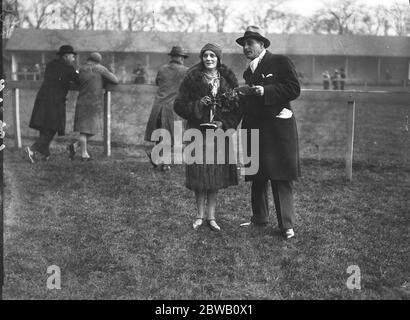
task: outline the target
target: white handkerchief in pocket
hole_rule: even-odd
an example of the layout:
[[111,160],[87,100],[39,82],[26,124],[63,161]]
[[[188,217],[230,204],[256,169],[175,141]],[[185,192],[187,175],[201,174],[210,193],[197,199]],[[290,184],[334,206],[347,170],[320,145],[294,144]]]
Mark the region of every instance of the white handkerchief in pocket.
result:
[[293,113],[292,111],[286,108],[283,108],[281,112],[275,117],[283,119],[288,119],[292,117]]

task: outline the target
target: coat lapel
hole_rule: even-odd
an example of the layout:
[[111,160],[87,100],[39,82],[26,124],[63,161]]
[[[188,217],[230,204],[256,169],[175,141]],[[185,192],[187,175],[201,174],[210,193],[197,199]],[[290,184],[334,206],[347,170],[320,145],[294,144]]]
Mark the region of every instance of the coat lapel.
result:
[[251,80],[252,78],[252,83],[254,84],[258,83],[259,85],[258,81],[261,76],[262,73],[265,68],[266,63],[267,59],[267,56],[270,54],[267,50],[264,56],[258,65],[253,74]]

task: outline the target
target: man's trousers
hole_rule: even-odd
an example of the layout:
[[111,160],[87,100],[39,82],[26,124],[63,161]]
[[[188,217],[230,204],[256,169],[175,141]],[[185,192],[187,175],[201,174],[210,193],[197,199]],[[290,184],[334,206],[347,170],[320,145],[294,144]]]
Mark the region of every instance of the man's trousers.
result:
[[[295,219],[295,215],[293,195],[293,181],[270,180],[277,217],[279,228],[282,230],[290,229],[294,227]],[[267,224],[269,215],[268,188],[268,181],[253,181],[251,189],[251,198],[253,215],[251,219],[252,223],[259,225]]]

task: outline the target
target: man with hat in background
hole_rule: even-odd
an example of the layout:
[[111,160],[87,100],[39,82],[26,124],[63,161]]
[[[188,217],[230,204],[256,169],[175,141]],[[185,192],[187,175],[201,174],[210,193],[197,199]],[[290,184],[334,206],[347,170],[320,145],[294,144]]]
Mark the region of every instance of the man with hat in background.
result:
[[48,160],[50,153],[50,144],[56,133],[60,136],[65,135],[66,113],[66,97],[70,87],[71,82],[79,83],[79,76],[74,66],[76,53],[71,45],[62,45],[57,53],[59,58],[53,60],[46,65],[44,80],[36,97],[31,117],[29,127],[39,131],[39,137],[31,147],[26,147],[25,152],[27,159],[32,163],[39,159]]
[[[158,89],[146,128],[144,141],[153,142],[151,138],[153,131],[157,129],[167,129],[171,136],[172,143],[171,148],[174,144],[173,136],[174,134],[174,121],[179,120],[183,121],[174,113],[173,108],[174,101],[178,94],[180,85],[188,69],[184,64],[184,61],[188,56],[183,48],[179,46],[174,46],[168,54],[171,58],[169,63],[161,67],[158,72],[156,78],[156,83]],[[151,151],[146,151],[147,154],[154,168],[158,166],[151,160]],[[164,172],[170,169],[169,165],[162,164],[161,168]]]
[[248,89],[243,91],[240,101],[243,113],[242,128],[248,131],[247,145],[248,149],[251,144],[250,129],[257,129],[259,133],[259,170],[255,175],[246,175],[245,180],[252,182],[251,191],[252,210],[253,214],[250,222],[244,223],[240,226],[246,227],[251,225],[260,226],[267,225],[269,216],[268,197],[268,181],[271,185],[279,227],[285,239],[291,239],[294,235],[295,215],[293,197],[293,183],[300,175],[298,140],[296,121],[289,102],[295,100],[300,94],[300,87],[294,65],[287,56],[273,54],[266,50],[270,45],[270,41],[264,36],[263,30],[256,26],[249,26],[243,37],[238,38],[236,42],[243,47],[244,56],[251,61],[243,76]]

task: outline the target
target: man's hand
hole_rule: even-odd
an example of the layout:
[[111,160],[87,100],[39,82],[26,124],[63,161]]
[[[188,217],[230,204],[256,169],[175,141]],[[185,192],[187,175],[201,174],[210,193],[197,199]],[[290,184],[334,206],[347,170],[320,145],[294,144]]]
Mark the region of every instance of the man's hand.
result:
[[257,96],[263,96],[264,94],[264,87],[262,86],[258,86],[260,85],[251,87],[254,91],[254,94]]

